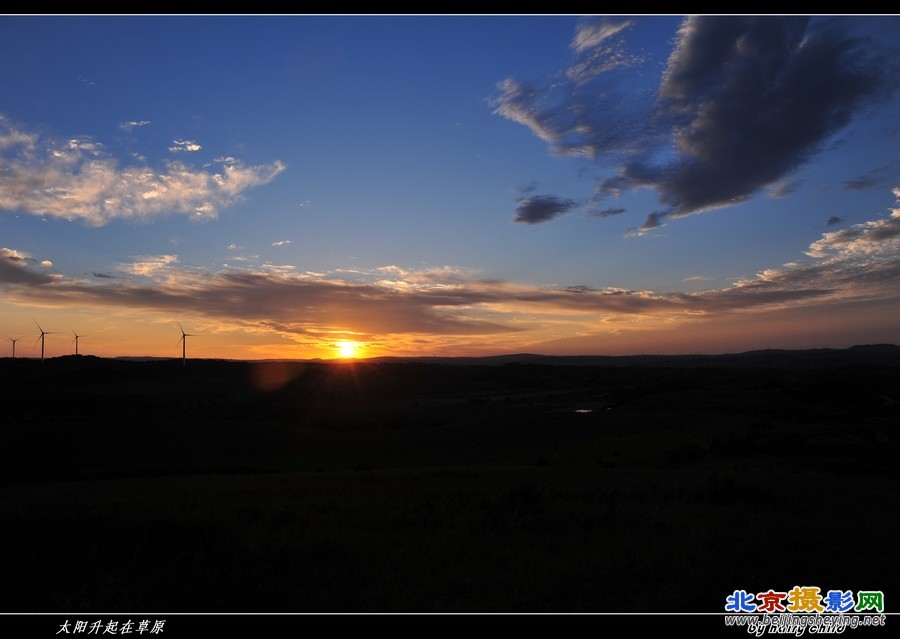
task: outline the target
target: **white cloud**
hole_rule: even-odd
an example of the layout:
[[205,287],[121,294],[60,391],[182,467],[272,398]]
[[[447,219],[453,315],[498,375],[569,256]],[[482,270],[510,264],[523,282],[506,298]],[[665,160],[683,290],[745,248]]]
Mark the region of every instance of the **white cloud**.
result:
[[[383,274],[389,274],[408,283],[425,284],[435,284],[443,286],[448,282],[453,283],[469,280],[474,280],[478,274],[478,269],[447,265],[439,267],[429,267],[415,270],[402,268],[396,265],[391,264],[374,269],[373,276],[379,276]],[[366,273],[363,271],[351,271],[358,273]]]
[[605,40],[615,35],[625,29],[633,25],[632,21],[628,20],[616,23],[605,20],[598,23],[581,25],[578,30],[571,44],[571,48],[577,52],[581,52],[596,46]]
[[16,130],[6,124],[6,119],[0,115],[0,150],[5,150],[12,147],[21,147],[29,151],[33,149],[37,141],[37,135],[31,134]]
[[146,120],[140,121],[133,121],[123,122],[119,124],[119,128],[125,131],[130,132],[137,127],[142,127],[151,124],[151,122]]
[[286,264],[278,265],[280,264],[264,263],[260,268],[265,272],[284,275],[291,274],[296,270],[296,267],[292,265]]
[[886,257],[895,258],[900,252],[900,208],[894,208],[887,219],[867,221],[838,231],[824,233],[820,239],[812,243],[806,253],[809,257],[830,259],[832,261],[864,256],[870,259],[876,257]]
[[273,248],[274,247],[279,247],[289,245],[291,244],[291,240],[285,240],[281,241],[277,241],[272,243]]
[[210,203],[205,203],[194,208],[195,217],[209,217],[214,219],[218,215],[215,209]]
[[203,170],[182,162],[168,161],[162,168],[150,167],[140,158],[135,165],[122,166],[101,144],[86,138],[55,141],[13,127],[0,116],[0,210],[23,211],[37,216],[82,221],[93,226],[101,226],[115,219],[147,220],[165,215],[180,214],[197,219],[215,219],[219,209],[241,201],[243,192],[251,188],[267,184],[286,168],[279,160],[267,165],[246,166],[237,161],[221,167],[219,172]]
[[51,268],[54,266],[53,265],[52,261],[48,260],[42,260],[40,263],[41,266],[47,268]]
[[169,151],[174,153],[179,152],[195,152],[201,150],[202,146],[195,141],[189,140],[173,140],[173,146],[169,147]]
[[165,254],[154,256],[138,256],[135,261],[129,264],[120,265],[121,269],[129,273],[136,275],[149,277],[157,274],[164,269],[179,262],[178,257],[174,255]]
[[19,262],[23,264],[30,260],[33,260],[30,255],[11,248],[4,247],[0,249],[0,258],[6,259],[12,261]]

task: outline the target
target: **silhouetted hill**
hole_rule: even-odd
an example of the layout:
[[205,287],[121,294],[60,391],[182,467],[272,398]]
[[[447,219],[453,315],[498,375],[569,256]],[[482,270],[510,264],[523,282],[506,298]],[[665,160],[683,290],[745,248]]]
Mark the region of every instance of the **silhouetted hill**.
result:
[[[221,365],[225,371],[236,366],[307,364],[313,365],[412,364],[436,364],[454,366],[496,366],[519,365],[621,367],[639,366],[683,368],[710,367],[746,367],[761,368],[784,367],[792,368],[829,367],[853,365],[895,366],[900,364],[900,346],[889,344],[858,345],[845,349],[810,349],[802,350],[768,349],[731,354],[636,355],[616,356],[593,355],[567,356],[522,353],[477,357],[407,357],[385,356],[346,361],[314,359],[306,360],[262,360],[190,359],[186,368],[210,371]],[[115,366],[141,365],[152,366],[151,370],[166,370],[183,368],[180,358],[134,357],[102,358],[90,355],[66,355],[47,359],[43,365],[45,371],[58,371],[99,365],[110,371],[124,370]],[[20,371],[41,365],[40,360],[33,358],[0,358],[0,366],[18,366]]]

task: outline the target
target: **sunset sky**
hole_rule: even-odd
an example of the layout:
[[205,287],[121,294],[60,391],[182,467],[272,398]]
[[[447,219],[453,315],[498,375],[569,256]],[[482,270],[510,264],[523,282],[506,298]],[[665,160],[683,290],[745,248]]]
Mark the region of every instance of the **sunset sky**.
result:
[[467,16],[97,17],[4,16],[0,25],[0,356],[10,356],[15,337],[17,356],[40,356],[37,322],[46,330],[47,357],[74,353],[73,329],[82,354],[180,357],[178,321],[189,334],[188,357],[259,358],[341,357],[383,355],[715,353],[767,348],[843,347],[900,340],[900,18],[894,17]]

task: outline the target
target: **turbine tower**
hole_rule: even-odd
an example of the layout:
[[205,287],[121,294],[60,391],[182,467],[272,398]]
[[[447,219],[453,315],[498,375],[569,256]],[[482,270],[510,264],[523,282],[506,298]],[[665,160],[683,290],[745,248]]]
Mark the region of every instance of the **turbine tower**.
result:
[[78,341],[81,336],[79,336],[72,328],[73,336],[74,334],[74,339],[73,341],[75,345],[75,356],[79,355],[78,348]]
[[45,337],[46,334],[55,334],[52,332],[45,332],[35,320],[34,320],[40,331],[40,335],[39,336],[37,341],[36,339],[35,346],[36,346],[38,339],[41,343],[41,362],[43,363],[44,359],[44,355]]
[[16,342],[23,338],[19,337],[20,338],[15,338],[8,337],[8,338],[12,343],[12,358],[16,357],[15,351],[16,353]]
[[182,365],[185,366],[186,364],[186,336],[194,336],[193,334],[189,334],[185,333],[182,327],[179,322],[176,322],[181,330],[182,336],[179,341],[182,346]]

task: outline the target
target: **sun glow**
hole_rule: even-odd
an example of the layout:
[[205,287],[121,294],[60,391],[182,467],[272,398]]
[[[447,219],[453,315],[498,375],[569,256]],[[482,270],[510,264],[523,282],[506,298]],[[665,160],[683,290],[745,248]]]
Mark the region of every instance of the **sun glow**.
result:
[[341,341],[336,344],[339,356],[342,358],[349,359],[357,357],[361,346],[358,342],[350,341]]

